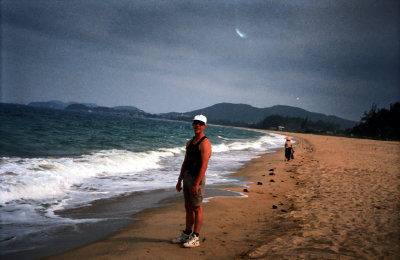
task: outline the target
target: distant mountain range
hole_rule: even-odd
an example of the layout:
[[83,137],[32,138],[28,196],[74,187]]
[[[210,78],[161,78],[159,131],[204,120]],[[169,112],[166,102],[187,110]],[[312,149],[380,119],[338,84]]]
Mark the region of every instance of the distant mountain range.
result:
[[46,108],[63,110],[81,112],[96,113],[119,114],[127,114],[133,116],[151,116],[151,114],[145,112],[133,106],[125,106],[109,107],[99,106],[93,103],[87,103],[67,102],[67,103],[55,100],[51,101],[43,102],[32,102],[28,104],[28,106],[40,108]]
[[[32,102],[28,104],[28,106],[35,107],[43,108],[60,109],[64,109],[70,105],[75,104],[80,104],[77,102],[68,102],[66,103],[61,101],[55,100],[51,100],[53,101],[39,102]],[[93,103],[82,103],[82,105],[84,105],[88,107],[97,107],[97,105]]]
[[330,115],[330,116],[320,113],[310,112],[300,108],[290,106],[278,105],[266,108],[258,108],[245,104],[220,103],[209,107],[184,113],[169,113],[161,114],[162,117],[172,119],[178,119],[185,120],[185,118],[193,118],[194,115],[201,114],[205,114],[210,122],[222,123],[251,124],[257,124],[268,116],[277,115],[285,117],[294,117],[307,118],[308,120],[316,122],[320,120],[324,122],[339,124],[342,129],[350,128],[355,126],[357,122]]
[[59,101],[49,101],[47,102],[33,102],[28,104],[28,106],[73,111],[96,113],[127,114],[133,116],[158,118],[176,120],[190,121],[195,115],[200,114],[206,115],[210,123],[221,124],[253,125],[259,123],[267,117],[275,115],[292,118],[306,118],[311,121],[315,122],[319,121],[332,123],[340,125],[341,130],[354,127],[358,122],[345,119],[335,116],[312,112],[299,108],[290,106],[278,105],[266,108],[258,108],[245,104],[220,103],[209,107],[188,112],[180,113],[176,112],[156,114],[148,113],[133,106],[104,107],[91,103],[84,103],[70,102],[66,103]]

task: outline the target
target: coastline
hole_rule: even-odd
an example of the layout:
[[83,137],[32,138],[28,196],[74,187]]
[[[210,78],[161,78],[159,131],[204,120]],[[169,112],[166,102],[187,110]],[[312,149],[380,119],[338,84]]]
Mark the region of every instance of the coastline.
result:
[[399,204],[400,192],[397,184],[400,177],[399,142],[391,142],[278,132],[292,136],[296,139],[294,161],[284,162],[282,150],[265,154],[255,159],[234,174],[240,176],[247,176],[245,182],[250,182],[245,193],[243,187],[221,188],[233,191],[240,192],[248,196],[243,198],[227,197],[217,197],[204,204],[205,221],[201,233],[201,246],[193,249],[185,249],[169,243],[170,239],[178,235],[184,227],[184,212],[182,195],[169,205],[146,210],[133,216],[137,221],[126,226],[121,230],[100,240],[46,259],[210,259],[308,259],[312,258],[325,259],[370,259],[374,258],[395,259],[400,256]]
[[[250,194],[258,197],[257,202],[259,208],[271,209],[271,213],[277,212],[272,205],[281,203],[285,199],[271,192],[269,200],[266,204],[263,198],[265,192],[263,188],[273,187],[273,183],[287,188],[289,186],[277,179],[276,183],[268,182],[276,176],[269,175],[265,168],[264,161],[272,156],[277,161],[281,161],[283,157],[278,150],[254,159],[232,175],[245,177],[244,183],[249,183],[247,188],[248,192],[244,192],[245,187],[221,187],[217,189],[230,191],[244,194],[246,197],[222,196],[217,196],[204,203],[205,220],[201,234],[201,247],[190,250],[184,249],[177,256],[175,250],[181,250],[180,246],[171,244],[169,240],[178,235],[184,227],[184,219],[185,213],[182,194],[176,193],[178,196],[171,205],[147,209],[131,216],[138,221],[129,224],[120,231],[101,240],[45,259],[69,259],[73,258],[106,259],[124,258],[137,259],[190,259],[194,256],[202,258],[215,257],[214,259],[232,259],[237,255],[246,252],[249,246],[252,247],[251,241],[254,234],[250,234],[252,229],[259,231],[258,225],[262,220],[264,212],[260,211],[255,215],[253,211],[254,203],[246,204]],[[120,252],[122,244],[130,253],[118,255],[108,250],[112,244],[119,245],[115,249]],[[253,218],[253,229],[244,225],[242,229],[238,230],[236,225],[246,222],[249,218]],[[250,244],[243,244],[241,238],[243,232],[250,232],[246,239]],[[235,237],[235,250],[231,250],[232,242],[231,237]],[[250,206],[246,213],[244,208],[245,204]],[[220,223],[225,218],[231,223]],[[226,240],[218,241],[222,234]],[[257,175],[251,176],[256,167]],[[217,248],[222,250],[215,250],[216,243],[220,243]],[[257,180],[264,183],[257,186]],[[107,253],[103,251],[101,249],[106,249]],[[252,187],[255,181],[256,186]],[[233,219],[229,215],[235,216]],[[287,179],[288,183],[292,180]],[[281,193],[277,190],[276,194]]]
[[[121,230],[128,225],[137,221],[136,215],[144,209],[150,210],[163,207],[180,202],[180,195],[175,190],[169,189],[160,189],[149,191],[140,191],[116,197],[96,200],[89,204],[84,206],[59,210],[54,212],[59,217],[70,219],[76,223],[65,224],[51,230],[52,239],[42,240],[38,238],[34,241],[35,244],[26,243],[25,250],[12,252],[1,255],[0,259],[39,259],[69,251],[100,240]],[[244,196],[239,193],[218,188],[208,187],[206,190],[205,202],[214,197],[239,197]]]

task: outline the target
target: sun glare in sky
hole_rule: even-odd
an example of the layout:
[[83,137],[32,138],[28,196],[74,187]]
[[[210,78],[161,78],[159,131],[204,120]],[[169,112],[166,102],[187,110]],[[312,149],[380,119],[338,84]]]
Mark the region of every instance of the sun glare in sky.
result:
[[248,38],[247,37],[246,34],[242,33],[239,29],[239,28],[234,29],[236,30],[236,32],[239,36],[240,37],[244,39]]

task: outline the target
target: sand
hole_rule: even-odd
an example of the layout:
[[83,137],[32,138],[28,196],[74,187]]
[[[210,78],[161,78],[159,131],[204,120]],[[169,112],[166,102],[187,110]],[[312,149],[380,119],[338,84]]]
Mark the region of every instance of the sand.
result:
[[122,230],[101,240],[50,258],[48,259],[400,259],[400,143],[302,134],[283,133],[296,138],[295,159],[288,162],[284,161],[283,150],[263,155],[241,169],[236,174],[242,176],[247,176],[249,184],[246,191],[242,188],[232,188],[228,190],[243,192],[247,197],[238,198],[230,197],[215,198],[204,204],[204,224],[200,235],[201,247],[188,249],[169,243],[170,239],[178,235],[184,227],[185,212],[183,206],[183,199],[170,206],[148,210],[132,216],[139,220],[129,225]]

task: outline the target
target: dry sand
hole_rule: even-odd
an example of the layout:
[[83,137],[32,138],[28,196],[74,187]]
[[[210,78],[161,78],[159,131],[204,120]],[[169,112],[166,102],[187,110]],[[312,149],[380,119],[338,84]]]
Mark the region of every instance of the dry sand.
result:
[[54,259],[310,259],[400,259],[400,155],[400,143],[287,133],[296,139],[294,161],[284,162],[283,150],[275,153],[265,154],[240,170],[236,174],[247,177],[250,183],[245,193],[242,188],[229,189],[243,192],[248,197],[240,198],[216,198],[204,204],[205,221],[200,235],[201,247],[188,249],[169,243],[170,239],[178,235],[184,227],[184,216],[183,200],[171,206],[147,210],[133,217],[139,220],[120,231],[102,240],[50,258]]

